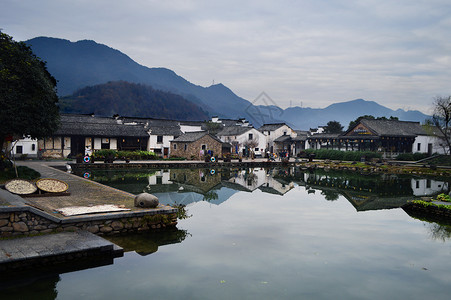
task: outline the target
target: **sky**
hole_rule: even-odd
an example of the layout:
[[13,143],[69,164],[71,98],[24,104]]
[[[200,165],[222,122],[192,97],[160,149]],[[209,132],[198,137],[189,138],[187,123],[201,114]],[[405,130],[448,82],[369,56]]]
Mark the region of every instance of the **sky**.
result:
[[263,91],[280,107],[296,106],[322,108],[332,104],[361,98],[377,102],[392,109],[418,110],[430,114],[435,96],[451,96],[451,0],[311,0],[247,1],[131,0],[127,1],[111,0],[1,0],[0,28],[15,40],[22,41],[40,36],[61,38],[73,41],[88,39],[107,45],[124,53],[143,66],[169,68],[192,83],[206,87],[221,82],[239,96],[254,102]]

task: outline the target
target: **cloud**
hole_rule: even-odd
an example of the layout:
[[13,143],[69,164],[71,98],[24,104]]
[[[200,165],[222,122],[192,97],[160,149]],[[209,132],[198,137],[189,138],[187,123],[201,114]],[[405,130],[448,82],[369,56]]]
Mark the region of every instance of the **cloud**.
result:
[[149,67],[160,66],[170,68],[193,83],[205,86],[221,81],[239,95],[251,101],[264,90],[282,107],[303,102],[303,106],[324,107],[334,102],[362,98],[376,101],[391,108],[409,107],[426,111],[436,94],[450,94],[449,81],[451,77],[451,42],[448,37],[451,30],[451,5],[448,0],[386,1],[379,0],[357,1],[230,1],[224,2],[200,1],[60,1],[54,0],[32,1],[4,0],[0,14],[3,30],[20,41],[42,35],[64,38],[71,40],[91,39],[122,51],[138,62]]

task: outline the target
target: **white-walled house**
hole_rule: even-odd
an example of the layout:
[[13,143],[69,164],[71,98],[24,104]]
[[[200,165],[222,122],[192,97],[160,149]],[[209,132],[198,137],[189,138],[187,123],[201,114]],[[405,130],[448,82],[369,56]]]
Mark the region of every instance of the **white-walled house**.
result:
[[433,180],[429,179],[412,179],[411,181],[411,185],[413,192],[414,196],[432,196],[440,193],[444,193],[448,191],[448,185],[446,182]]
[[256,156],[264,155],[264,151],[266,146],[266,138],[261,132],[256,129],[252,127],[238,126],[227,126],[229,127],[224,127],[221,131],[217,133],[217,137],[224,142],[232,144],[233,148],[231,153],[242,153],[247,148],[252,148],[248,150],[252,150]]
[[31,139],[30,137],[26,137],[13,142],[12,145],[11,155],[16,158],[21,157],[33,158],[37,158],[38,154],[38,143],[37,139]]
[[[280,138],[284,136],[294,138],[298,135],[293,129],[284,123],[276,123],[274,124],[265,124],[258,129],[258,131],[264,134],[266,140],[265,151],[269,151],[270,153],[274,153],[278,152],[283,151],[283,143],[280,143],[278,148],[275,142],[276,139],[282,140]],[[293,154],[290,146],[289,152]]]
[[412,147],[412,153],[427,153],[429,156],[435,153],[442,154],[446,154],[446,144],[442,137],[443,135],[436,127],[428,125],[423,125],[424,134],[419,134],[415,139],[414,143]]

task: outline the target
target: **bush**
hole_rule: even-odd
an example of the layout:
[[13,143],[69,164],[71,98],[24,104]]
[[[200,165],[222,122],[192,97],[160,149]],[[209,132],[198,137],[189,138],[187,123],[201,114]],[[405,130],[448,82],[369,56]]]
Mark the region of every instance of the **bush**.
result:
[[150,151],[143,151],[139,150],[135,151],[120,151],[108,149],[104,149],[100,150],[96,150],[93,154],[94,159],[104,159],[109,157],[121,159],[136,160],[153,160],[157,159],[157,156],[154,152]]
[[349,151],[344,151],[336,150],[322,149],[316,150],[308,149],[304,151],[307,155],[307,156],[311,154],[315,154],[315,158],[320,159],[342,160],[345,161],[360,161],[363,156],[367,160],[374,158],[380,158],[383,156],[379,153],[375,152]]

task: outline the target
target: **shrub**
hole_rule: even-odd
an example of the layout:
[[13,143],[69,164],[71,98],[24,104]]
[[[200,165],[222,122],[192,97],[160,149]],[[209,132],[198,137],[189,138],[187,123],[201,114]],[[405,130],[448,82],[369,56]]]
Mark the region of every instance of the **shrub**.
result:
[[154,152],[150,151],[120,151],[108,149],[101,149],[103,150],[98,150],[93,153],[93,157],[96,159],[104,159],[108,157],[119,158],[119,159],[138,160],[152,160],[157,159],[157,155]]
[[360,161],[363,156],[368,160],[374,158],[380,158],[383,156],[379,153],[375,152],[349,151],[332,150],[326,149],[320,149],[318,150],[309,149],[305,150],[306,155],[315,154],[316,158],[321,159],[341,160],[348,161]]

